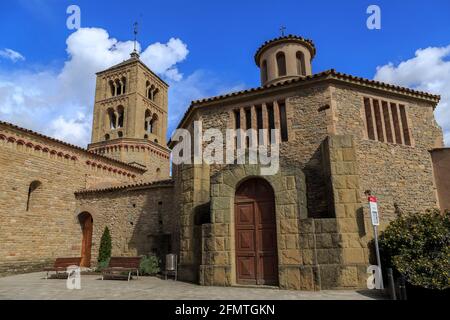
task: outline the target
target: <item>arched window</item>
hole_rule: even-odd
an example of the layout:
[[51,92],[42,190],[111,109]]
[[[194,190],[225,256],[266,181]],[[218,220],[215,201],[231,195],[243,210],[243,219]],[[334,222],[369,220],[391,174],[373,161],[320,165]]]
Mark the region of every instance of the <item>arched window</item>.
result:
[[115,109],[110,108],[109,110],[108,108],[108,115],[109,119],[110,129],[113,130],[117,128],[117,119],[116,114],[114,110]]
[[149,138],[148,134],[145,134],[144,137],[144,139],[148,139]]
[[110,140],[110,135],[108,134],[105,135],[105,139],[106,141]]
[[36,198],[37,194],[41,188],[41,184],[42,185],[40,181],[34,181],[29,185],[28,194],[26,207],[26,211],[29,211],[33,209],[34,206],[35,208],[36,202]]
[[116,94],[114,95],[121,95],[122,91],[122,86],[120,80],[117,79],[115,82],[116,88]]
[[118,126],[116,127],[120,128],[123,128],[124,124],[124,108],[123,106],[119,106],[117,110],[118,110]]
[[263,83],[267,82],[268,78],[267,62],[265,59],[262,63],[261,67],[262,81]]
[[116,94],[115,85],[113,81],[111,80],[110,79],[109,84],[110,88],[111,96],[115,96]]
[[303,52],[300,51],[296,53],[297,67],[297,74],[299,75],[306,76],[306,70],[305,61],[305,57]]
[[159,99],[159,89],[155,88],[157,89],[154,89],[153,95],[153,99],[151,99],[155,102],[159,101],[156,99]]
[[151,85],[149,81],[147,81],[146,84],[146,94],[145,94],[148,99],[150,99],[150,87]]
[[122,77],[121,81],[122,83],[122,94],[125,94],[126,93],[127,85],[127,81],[125,77]]
[[285,76],[286,74],[286,60],[285,55],[283,52],[279,52],[276,56],[278,71],[278,76]]
[[154,134],[158,133],[157,132],[158,120],[158,116],[155,114],[154,114],[150,122],[150,128],[151,128],[150,132]]
[[147,109],[145,113],[145,125],[144,130],[145,128],[145,132],[151,133],[151,124],[152,116],[151,111]]
[[123,137],[123,132],[121,131],[118,132],[118,137],[121,138]]

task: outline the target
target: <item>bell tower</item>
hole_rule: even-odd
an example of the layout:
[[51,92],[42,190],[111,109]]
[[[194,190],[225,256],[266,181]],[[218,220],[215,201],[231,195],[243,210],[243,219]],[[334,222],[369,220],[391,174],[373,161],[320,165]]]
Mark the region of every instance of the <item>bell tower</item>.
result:
[[144,177],[146,181],[153,181],[167,179],[170,175],[170,152],[166,145],[166,138],[168,115],[168,85],[145,65],[140,59],[138,52],[135,50],[129,59],[97,74],[92,134],[92,140],[87,150],[147,169]]

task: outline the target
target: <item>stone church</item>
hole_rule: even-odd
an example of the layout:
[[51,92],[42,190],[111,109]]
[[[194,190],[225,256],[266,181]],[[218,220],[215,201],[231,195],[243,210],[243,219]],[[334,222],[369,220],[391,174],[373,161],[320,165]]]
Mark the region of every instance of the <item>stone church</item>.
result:
[[444,147],[442,130],[436,123],[433,112],[441,97],[435,95],[340,73],[333,69],[315,74],[311,66],[317,50],[312,41],[290,34],[265,42],[256,52],[255,61],[261,72],[261,87],[192,102],[178,126],[192,132],[196,121],[202,122],[202,129],[280,129],[280,169],[275,175],[263,176],[259,165],[241,164],[170,164],[171,151],[178,141],[167,141],[168,105],[168,85],[141,61],[136,51],[129,59],[97,74],[91,144],[84,149],[5,122],[0,123],[0,275],[39,270],[58,257],[82,256],[83,267],[95,267],[101,235],[106,225],[111,231],[114,256],[156,255],[162,259],[168,253],[178,254],[180,279],[206,285],[228,286],[239,285],[269,285],[287,289],[312,290],[365,287],[371,255],[368,245],[373,236],[364,192],[369,190],[379,198],[382,228],[399,214],[437,208],[450,208],[449,195],[450,150]]

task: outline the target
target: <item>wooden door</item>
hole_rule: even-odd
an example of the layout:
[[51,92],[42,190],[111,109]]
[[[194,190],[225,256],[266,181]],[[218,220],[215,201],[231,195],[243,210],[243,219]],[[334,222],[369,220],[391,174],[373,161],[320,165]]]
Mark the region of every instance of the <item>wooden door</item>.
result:
[[237,282],[241,284],[270,285],[278,285],[278,265],[276,223],[273,191],[268,183],[261,179],[253,179],[246,182],[239,188],[236,194],[235,212],[236,260]]
[[82,219],[82,233],[83,233],[81,258],[81,266],[86,267],[90,267],[91,261],[91,252],[92,242],[93,224],[93,220],[91,215],[89,214],[83,214]]

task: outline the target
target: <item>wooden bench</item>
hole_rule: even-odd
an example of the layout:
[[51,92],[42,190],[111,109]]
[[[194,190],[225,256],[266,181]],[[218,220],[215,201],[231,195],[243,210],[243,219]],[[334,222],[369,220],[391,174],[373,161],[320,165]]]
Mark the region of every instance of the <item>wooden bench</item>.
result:
[[126,278],[130,281],[132,273],[136,273],[138,279],[139,277],[139,272],[141,260],[141,257],[111,257],[109,262],[108,267],[102,270],[102,281],[106,278],[117,279],[126,279]]
[[70,266],[80,266],[82,257],[74,257],[72,258],[57,258],[54,263],[53,267],[43,269],[46,273],[46,278],[47,280],[49,276],[49,272],[50,272],[54,271],[57,278],[59,274],[66,274],[67,276],[67,268]]

